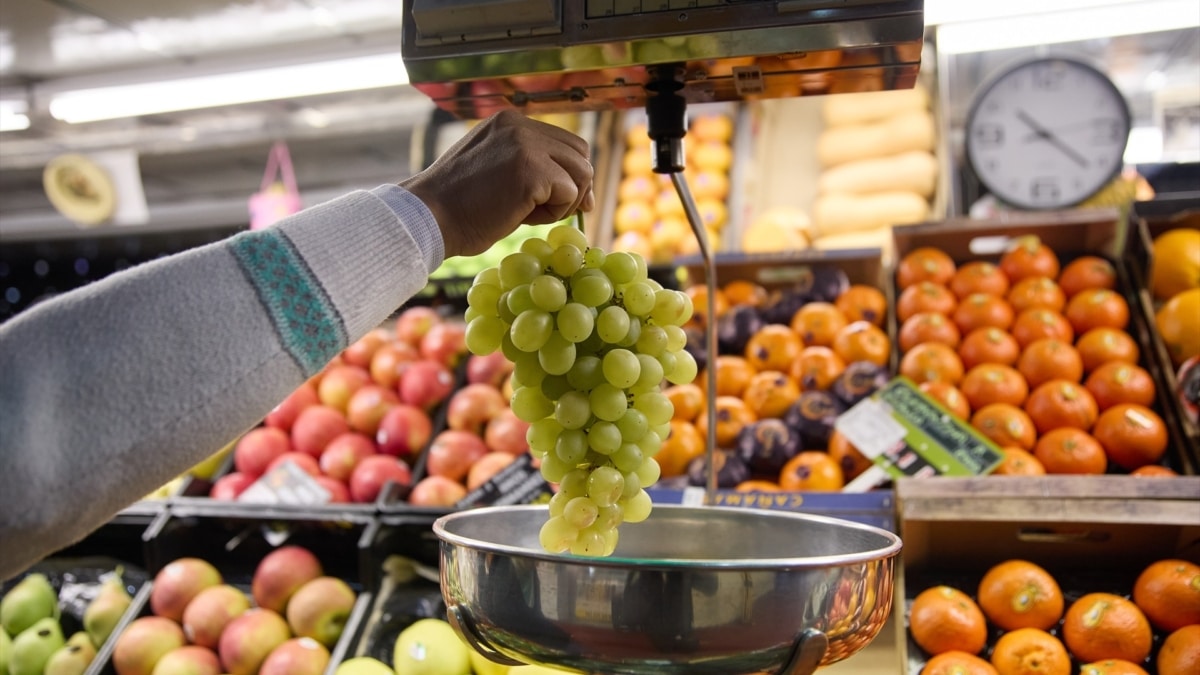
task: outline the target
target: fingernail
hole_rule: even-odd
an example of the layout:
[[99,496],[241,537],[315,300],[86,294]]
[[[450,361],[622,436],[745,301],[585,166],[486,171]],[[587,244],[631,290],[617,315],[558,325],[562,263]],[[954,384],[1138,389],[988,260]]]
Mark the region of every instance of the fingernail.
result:
[[590,189],[589,189],[583,201],[582,208],[586,211],[590,211],[594,208],[595,204],[595,199],[594,192]]

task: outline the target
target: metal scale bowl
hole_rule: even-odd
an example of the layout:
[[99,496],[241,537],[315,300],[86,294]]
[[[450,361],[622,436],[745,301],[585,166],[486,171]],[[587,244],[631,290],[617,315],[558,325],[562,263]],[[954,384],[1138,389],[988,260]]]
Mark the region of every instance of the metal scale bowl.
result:
[[[537,536],[547,517],[546,507],[495,507],[470,510],[440,518],[433,527],[441,546],[441,583],[450,622],[480,653],[502,664],[536,663],[587,673],[646,675],[804,675],[854,654],[874,639],[891,612],[894,563],[902,544],[895,534],[856,523],[808,515],[731,508],[656,506],[647,521],[623,527],[614,556],[600,559],[546,553]],[[912,87],[919,67],[923,20],[922,0],[698,0],[694,2],[561,2],[554,0],[404,0],[403,52],[411,81],[446,111],[475,118],[510,106],[533,113],[646,107],[656,172],[671,175],[705,262],[709,317],[715,315],[716,260],[682,172],[687,103]],[[708,354],[716,354],[715,322],[707,322]],[[707,453],[712,467],[715,433],[709,429]],[[707,369],[708,391],[716,391],[715,369]],[[707,418],[715,425],[715,400],[709,397]],[[708,476],[709,496],[716,490],[716,475]]]

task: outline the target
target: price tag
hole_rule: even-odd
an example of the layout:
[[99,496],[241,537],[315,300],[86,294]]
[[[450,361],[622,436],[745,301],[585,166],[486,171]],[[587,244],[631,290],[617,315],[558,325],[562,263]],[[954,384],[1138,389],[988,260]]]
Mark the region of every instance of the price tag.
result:
[[468,494],[455,505],[460,509],[474,506],[532,504],[547,501],[553,494],[551,489],[542,476],[539,469],[532,466],[532,455],[524,453],[498,473],[491,479]]
[[865,456],[873,460],[904,441],[907,431],[903,424],[893,418],[893,411],[887,403],[873,398],[866,398],[838,417],[834,427]]
[[262,504],[309,505],[327,504],[331,497],[330,493],[299,467],[291,461],[285,461],[264,475],[244,491],[238,498],[239,502]]

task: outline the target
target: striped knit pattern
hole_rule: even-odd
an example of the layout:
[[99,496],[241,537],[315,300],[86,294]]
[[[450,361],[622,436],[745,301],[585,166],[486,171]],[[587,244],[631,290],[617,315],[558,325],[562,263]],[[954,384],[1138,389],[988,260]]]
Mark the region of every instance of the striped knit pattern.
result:
[[315,373],[347,346],[348,338],[345,327],[330,298],[290,240],[276,228],[240,233],[228,241],[230,249],[269,314],[282,343],[307,377]]

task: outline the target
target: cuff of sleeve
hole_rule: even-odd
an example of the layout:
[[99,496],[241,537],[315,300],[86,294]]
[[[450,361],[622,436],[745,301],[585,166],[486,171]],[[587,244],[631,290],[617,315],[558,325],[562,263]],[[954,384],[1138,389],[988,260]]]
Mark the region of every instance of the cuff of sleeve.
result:
[[410,192],[395,184],[381,185],[369,192],[382,199],[397,216],[412,236],[421,252],[430,274],[440,266],[444,259],[444,243],[440,229],[432,213],[422,201]]

